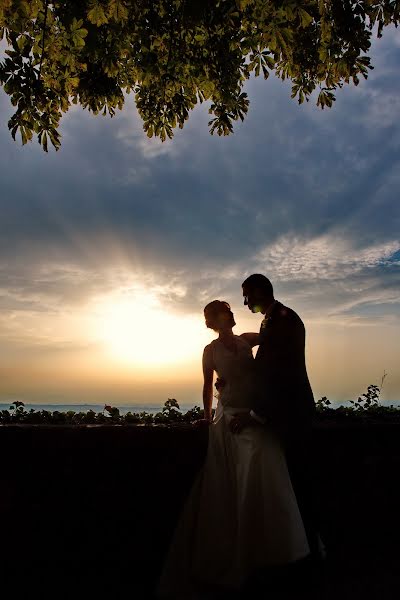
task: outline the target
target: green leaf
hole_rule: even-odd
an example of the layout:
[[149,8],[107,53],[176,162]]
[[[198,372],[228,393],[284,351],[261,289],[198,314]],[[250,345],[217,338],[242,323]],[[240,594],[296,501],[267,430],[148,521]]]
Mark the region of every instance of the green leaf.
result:
[[72,31],[76,31],[80,29],[81,28],[83,24],[83,20],[81,19],[78,20],[74,17],[70,27],[71,32]]
[[99,2],[93,1],[89,4],[92,8],[88,11],[87,16],[90,22],[96,26],[100,26],[108,22],[108,20],[103,7]]
[[301,8],[300,7],[298,11],[301,19],[301,23],[302,27],[306,28],[307,27],[313,22],[313,18],[308,12]]
[[17,44],[19,49],[22,54],[27,44],[27,38],[24,36],[20,36],[17,41]]
[[122,0],[112,0],[109,5],[109,17],[113,19],[117,22],[122,22],[127,20],[129,15],[128,10],[125,4]]
[[47,133],[45,132],[43,132],[42,140],[42,145],[45,152],[48,152],[48,148]]

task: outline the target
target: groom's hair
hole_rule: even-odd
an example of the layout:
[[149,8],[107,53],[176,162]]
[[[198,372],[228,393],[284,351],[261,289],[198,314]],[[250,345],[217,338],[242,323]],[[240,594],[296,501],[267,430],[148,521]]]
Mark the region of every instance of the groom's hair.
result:
[[262,291],[266,295],[273,297],[273,287],[269,279],[265,275],[261,274],[252,274],[242,283],[242,287],[245,288],[258,289]]

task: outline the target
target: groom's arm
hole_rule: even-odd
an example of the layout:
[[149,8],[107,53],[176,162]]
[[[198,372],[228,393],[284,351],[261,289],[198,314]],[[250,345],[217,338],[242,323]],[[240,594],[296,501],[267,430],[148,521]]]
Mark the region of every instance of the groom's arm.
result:
[[[259,345],[259,333],[247,332],[240,335],[240,337],[246,341],[252,348]],[[259,415],[254,410],[250,410],[250,417],[258,423],[263,425],[267,422],[266,418]]]
[[240,335],[241,338],[243,339],[252,347],[259,345],[259,333],[248,332]]
[[267,418],[265,417],[263,417],[258,414],[253,410],[250,410],[250,415],[254,420],[263,425],[265,425],[267,422]]

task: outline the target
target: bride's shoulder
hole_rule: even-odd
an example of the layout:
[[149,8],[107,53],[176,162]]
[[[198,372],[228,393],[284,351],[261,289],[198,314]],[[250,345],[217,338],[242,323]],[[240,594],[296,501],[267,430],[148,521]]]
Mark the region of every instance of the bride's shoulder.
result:
[[214,341],[205,346],[203,352],[203,366],[204,368],[215,369],[214,358]]
[[205,350],[207,348],[211,348],[218,342],[218,338],[213,340],[205,346]]
[[252,345],[249,340],[239,335],[240,336],[236,336],[237,347],[242,354],[247,354],[245,355],[253,356],[252,353]]
[[212,341],[204,347],[203,354],[210,354],[213,352],[215,345],[216,340],[214,340]]

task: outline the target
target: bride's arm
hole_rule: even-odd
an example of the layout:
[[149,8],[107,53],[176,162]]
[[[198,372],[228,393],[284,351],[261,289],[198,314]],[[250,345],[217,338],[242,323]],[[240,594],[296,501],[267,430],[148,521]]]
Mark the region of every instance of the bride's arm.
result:
[[259,345],[259,334],[257,333],[247,332],[249,333],[244,333],[239,336],[243,339],[252,347]]
[[204,417],[206,420],[211,421],[212,411],[213,389],[213,378],[214,370],[212,364],[212,355],[210,346],[206,346],[203,353],[203,358],[202,362],[204,383],[203,384],[203,395]]

